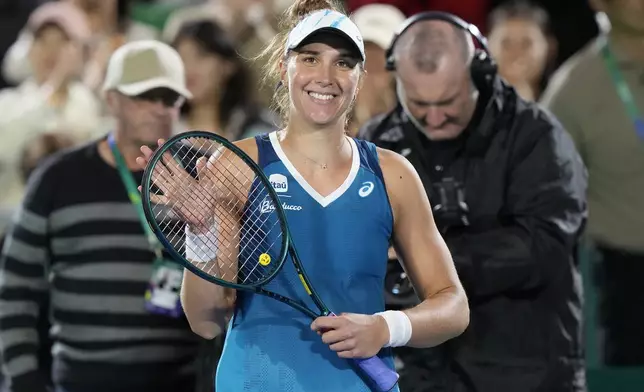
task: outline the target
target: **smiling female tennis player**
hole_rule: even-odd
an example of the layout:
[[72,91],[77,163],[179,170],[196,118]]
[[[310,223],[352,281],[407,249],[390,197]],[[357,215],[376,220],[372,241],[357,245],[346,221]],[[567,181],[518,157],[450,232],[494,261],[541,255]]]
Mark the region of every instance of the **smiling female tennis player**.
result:
[[[305,270],[322,299],[339,317],[318,317],[313,323],[302,313],[268,297],[229,290],[205,281],[186,270],[182,290],[182,302],[192,330],[210,340],[228,326],[228,334],[217,372],[216,389],[223,392],[341,391],[346,392],[369,391],[369,387],[344,358],[366,358],[377,354],[393,369],[390,346],[428,347],[438,345],[462,333],[469,323],[469,307],[449,252],[434,223],[429,202],[416,172],[404,158],[392,152],[379,149],[369,143],[345,136],[347,117],[364,75],[364,46],[358,29],[346,15],[332,9],[332,4],[319,0],[297,0],[289,11],[291,28],[274,42],[275,74],[281,83],[277,93],[286,122],[282,130],[235,143],[261,166],[278,194],[286,212],[287,220]],[[389,244],[392,237],[405,269],[422,303],[402,311],[384,311],[384,284]],[[266,288],[293,298],[309,299],[301,286],[278,275]],[[143,146],[140,163],[145,165],[153,153],[149,148]]]

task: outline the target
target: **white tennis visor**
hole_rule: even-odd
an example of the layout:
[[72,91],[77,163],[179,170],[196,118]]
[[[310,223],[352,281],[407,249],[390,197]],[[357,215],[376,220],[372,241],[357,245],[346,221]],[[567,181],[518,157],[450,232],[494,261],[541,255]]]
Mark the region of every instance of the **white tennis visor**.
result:
[[289,34],[285,50],[285,54],[301,45],[303,41],[313,34],[321,30],[329,30],[339,33],[349,39],[360,53],[362,61],[365,61],[365,51],[362,36],[358,28],[350,18],[343,14],[333,10],[327,9],[323,9],[311,13],[301,20]]

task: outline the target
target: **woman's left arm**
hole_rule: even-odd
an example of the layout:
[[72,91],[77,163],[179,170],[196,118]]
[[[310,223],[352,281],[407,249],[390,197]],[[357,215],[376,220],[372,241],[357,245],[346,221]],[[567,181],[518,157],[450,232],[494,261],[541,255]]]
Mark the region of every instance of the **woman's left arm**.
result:
[[402,331],[391,330],[396,328],[396,318],[407,316],[411,325],[411,337],[405,345],[413,347],[432,347],[440,344],[463,333],[469,323],[469,308],[467,298],[456,271],[448,248],[436,227],[433,217],[431,207],[422,183],[415,169],[405,158],[391,151],[378,149],[380,162],[394,216],[394,245],[402,265],[416,292],[422,302],[416,306],[402,311],[404,315],[391,312],[385,317],[390,330],[390,341]]
[[393,152],[379,149],[380,162],[394,216],[394,244],[402,265],[422,302],[415,307],[401,311],[385,311],[373,315],[346,313],[335,316],[322,316],[313,321],[311,328],[319,333],[325,343],[342,358],[368,358],[378,353],[383,346],[433,347],[462,334],[469,324],[469,308],[467,298],[456,271],[449,251],[434,222],[429,202],[417,172],[405,158]]

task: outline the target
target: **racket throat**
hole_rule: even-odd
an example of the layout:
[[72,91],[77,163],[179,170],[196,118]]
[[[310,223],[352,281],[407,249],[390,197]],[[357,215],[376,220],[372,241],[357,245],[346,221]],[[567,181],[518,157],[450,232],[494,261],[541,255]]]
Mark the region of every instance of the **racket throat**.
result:
[[302,273],[298,273],[299,278],[305,290],[310,297],[312,294],[312,292],[307,283]]

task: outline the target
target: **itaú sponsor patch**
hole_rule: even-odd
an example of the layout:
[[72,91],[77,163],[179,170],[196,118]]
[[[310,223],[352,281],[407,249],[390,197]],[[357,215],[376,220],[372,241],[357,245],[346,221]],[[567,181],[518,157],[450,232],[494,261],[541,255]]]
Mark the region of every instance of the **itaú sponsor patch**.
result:
[[269,181],[273,187],[275,191],[275,192],[280,193],[288,192],[288,183],[287,178],[285,175],[279,174],[271,174],[269,177]]

